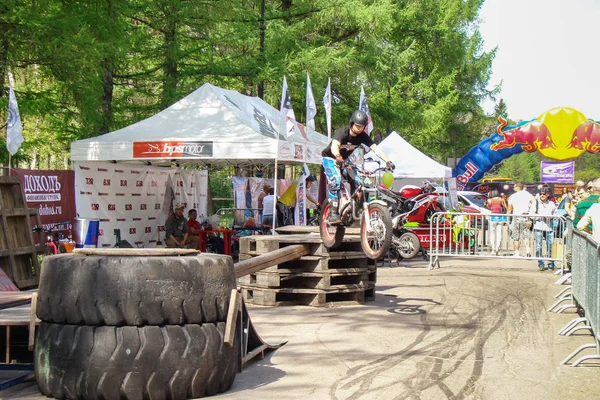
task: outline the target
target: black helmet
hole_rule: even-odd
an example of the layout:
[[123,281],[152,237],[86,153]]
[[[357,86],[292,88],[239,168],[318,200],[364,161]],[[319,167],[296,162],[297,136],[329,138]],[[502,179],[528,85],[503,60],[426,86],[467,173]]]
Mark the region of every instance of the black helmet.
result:
[[540,194],[545,194],[549,195],[551,192],[550,188],[547,186],[542,186],[540,189]]
[[316,181],[316,178],[314,176],[310,175],[304,179],[308,182],[312,182]]
[[350,119],[350,124],[353,124],[361,126],[366,126],[368,123],[368,117],[366,113],[364,111],[360,110],[355,110],[357,111],[354,111]]

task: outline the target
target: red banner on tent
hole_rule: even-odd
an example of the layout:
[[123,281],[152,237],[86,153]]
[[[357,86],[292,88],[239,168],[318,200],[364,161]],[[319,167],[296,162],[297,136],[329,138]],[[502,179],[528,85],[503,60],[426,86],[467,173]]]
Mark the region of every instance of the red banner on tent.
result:
[[43,170],[11,169],[11,175],[17,176],[21,182],[25,196],[25,200],[28,207],[37,209],[43,225],[47,228],[54,224],[68,221],[72,224],[76,214],[74,187],[74,171],[70,170]]
[[187,141],[156,141],[152,142],[133,142],[133,158],[163,158],[196,157],[211,157],[213,154],[213,142]]

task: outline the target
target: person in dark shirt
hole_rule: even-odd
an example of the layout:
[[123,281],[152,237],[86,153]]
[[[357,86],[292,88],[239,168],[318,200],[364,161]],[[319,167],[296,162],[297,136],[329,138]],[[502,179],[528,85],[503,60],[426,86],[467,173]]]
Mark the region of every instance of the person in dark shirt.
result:
[[338,225],[342,223],[339,213],[339,194],[341,186],[341,180],[340,167],[343,163],[357,147],[363,145],[374,151],[377,156],[386,162],[386,167],[392,171],[395,167],[394,165],[385,154],[371,139],[369,135],[365,132],[365,128],[368,123],[368,117],[366,113],[361,110],[357,110],[351,115],[349,126],[345,126],[336,130],[330,143],[322,152],[322,164],[324,172],[327,178],[327,195],[328,199],[331,204],[329,215],[329,223],[332,225]]
[[174,248],[185,248],[186,244],[190,249],[196,249],[198,245],[198,236],[188,236],[188,226],[186,218],[183,215],[185,205],[180,203],[174,206],[174,212],[168,218],[165,223],[166,239],[167,247]]

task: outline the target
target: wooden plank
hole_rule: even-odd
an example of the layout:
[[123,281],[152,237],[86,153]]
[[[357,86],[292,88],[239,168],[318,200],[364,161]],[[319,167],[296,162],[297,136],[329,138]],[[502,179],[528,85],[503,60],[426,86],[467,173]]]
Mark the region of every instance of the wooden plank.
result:
[[28,347],[29,351],[33,351],[35,334],[36,323],[37,293],[38,292],[34,292],[32,297],[30,309],[29,333],[28,342]]
[[30,303],[34,292],[0,292],[0,309],[8,308]]
[[240,294],[237,289],[232,289],[230,299],[226,321],[226,326],[224,336],[224,343],[233,346],[235,341],[236,327],[237,319],[240,306],[241,298]]
[[309,245],[302,245],[298,244],[285,247],[271,252],[267,254],[262,255],[236,263],[234,266],[236,278],[247,275],[253,272],[259,271],[265,268],[283,263],[287,261],[293,260],[304,255],[309,254],[310,250]]

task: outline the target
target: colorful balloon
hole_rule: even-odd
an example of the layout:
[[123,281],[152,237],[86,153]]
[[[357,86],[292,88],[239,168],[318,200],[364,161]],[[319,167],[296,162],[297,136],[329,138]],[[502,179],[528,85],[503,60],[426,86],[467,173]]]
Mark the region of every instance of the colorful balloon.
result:
[[382,177],[382,184],[388,189],[392,187],[394,182],[394,177],[392,173],[388,171],[384,173]]
[[585,152],[594,153],[600,153],[600,122],[585,118],[583,113],[568,107],[558,107],[544,112],[537,118],[512,126],[508,126],[507,120],[502,116],[498,118],[499,123],[496,133],[481,142],[470,150],[460,161],[452,173],[456,177],[459,190],[463,189],[467,183],[481,179],[485,173],[495,165],[507,158],[524,151],[529,152],[539,151],[543,155],[548,158],[561,161],[576,158]]

